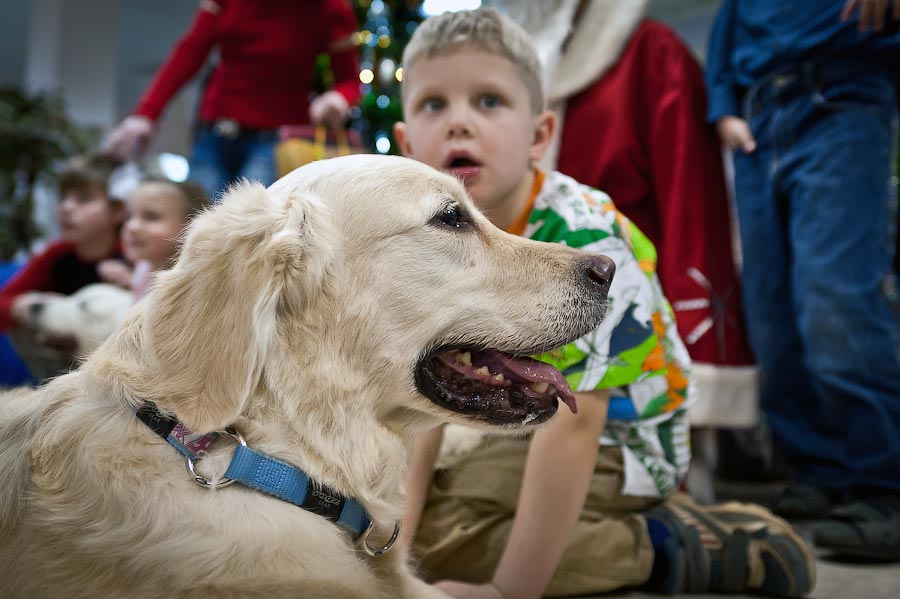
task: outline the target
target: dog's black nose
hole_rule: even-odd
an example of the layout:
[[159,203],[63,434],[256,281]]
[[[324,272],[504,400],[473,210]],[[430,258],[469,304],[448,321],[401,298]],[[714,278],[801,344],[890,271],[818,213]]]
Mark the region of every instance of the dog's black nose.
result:
[[43,302],[38,302],[28,305],[29,318],[34,318],[38,316],[44,309],[45,305]]
[[614,261],[607,256],[599,255],[595,255],[587,259],[585,267],[585,275],[592,285],[600,293],[607,294],[614,276],[616,268]]

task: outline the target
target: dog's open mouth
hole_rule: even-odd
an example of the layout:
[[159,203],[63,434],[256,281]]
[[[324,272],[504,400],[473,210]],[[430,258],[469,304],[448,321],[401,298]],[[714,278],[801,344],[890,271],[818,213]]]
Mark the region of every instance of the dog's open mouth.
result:
[[493,424],[536,424],[547,419],[556,412],[559,399],[567,404],[574,414],[577,410],[576,400],[562,374],[554,366],[526,357],[518,357],[496,350],[454,350],[427,355],[418,365],[416,372],[416,383],[421,393],[443,408]]

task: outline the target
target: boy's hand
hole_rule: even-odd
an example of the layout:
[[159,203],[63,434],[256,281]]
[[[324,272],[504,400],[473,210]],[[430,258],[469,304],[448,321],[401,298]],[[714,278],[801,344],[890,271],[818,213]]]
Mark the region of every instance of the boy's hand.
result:
[[474,584],[450,580],[444,580],[434,584],[437,588],[457,599],[506,599],[492,583]]
[[315,98],[310,105],[309,112],[311,122],[316,125],[323,124],[334,130],[343,128],[349,113],[349,104],[342,94],[333,90],[324,93]]
[[131,281],[133,270],[130,266],[123,261],[118,259],[107,259],[100,262],[97,266],[97,270],[98,274],[103,281],[120,287],[126,289],[131,289]]
[[716,130],[720,138],[729,150],[734,151],[738,149],[747,154],[752,153],[756,148],[756,142],[752,134],[748,123],[742,118],[731,116],[727,116],[719,119],[716,123]]
[[[859,18],[858,27],[859,31],[864,32],[870,29],[874,31],[880,31],[884,28],[888,5],[888,0],[847,0],[842,10],[840,18],[841,22],[845,22],[851,18],[854,11],[859,10]],[[896,20],[900,19],[900,1],[895,1],[892,8],[892,18]]]
[[130,115],[110,132],[102,146],[103,151],[111,154],[122,161],[127,160],[134,153],[140,154],[144,151],[154,131],[154,124],[149,118],[139,115]]

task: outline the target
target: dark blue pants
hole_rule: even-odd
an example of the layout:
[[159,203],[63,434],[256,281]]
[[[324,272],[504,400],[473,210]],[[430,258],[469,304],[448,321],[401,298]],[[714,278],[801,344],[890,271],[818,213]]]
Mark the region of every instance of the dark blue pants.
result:
[[753,154],[734,153],[735,185],[743,251],[744,300],[751,342],[763,374],[762,403],[776,441],[800,482],[838,490],[865,488],[900,490],[900,332],[887,297],[896,285],[892,269],[894,227],[897,204],[896,179],[892,177],[892,152],[898,136],[896,97],[889,72],[859,65],[805,65],[769,78],[746,94],[744,112],[759,146]]
[[274,149],[277,142],[277,133],[273,131],[245,131],[233,138],[224,137],[207,128],[201,128],[196,133],[190,159],[190,179],[204,187],[211,200],[218,201],[218,195],[224,191],[228,184],[242,178],[257,181],[268,187],[277,177]]

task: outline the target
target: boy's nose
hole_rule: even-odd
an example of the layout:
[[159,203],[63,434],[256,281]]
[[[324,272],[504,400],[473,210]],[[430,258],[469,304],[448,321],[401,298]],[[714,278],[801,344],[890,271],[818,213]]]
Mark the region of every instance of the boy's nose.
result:
[[459,137],[468,137],[471,133],[470,126],[461,120],[454,120],[449,123],[447,130],[448,137],[454,138]]
[[467,136],[471,134],[471,124],[466,108],[453,107],[448,110],[447,131],[448,137],[454,137]]

